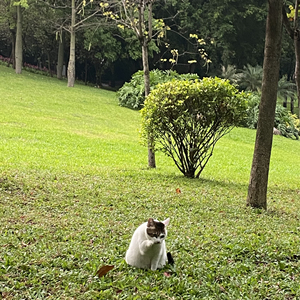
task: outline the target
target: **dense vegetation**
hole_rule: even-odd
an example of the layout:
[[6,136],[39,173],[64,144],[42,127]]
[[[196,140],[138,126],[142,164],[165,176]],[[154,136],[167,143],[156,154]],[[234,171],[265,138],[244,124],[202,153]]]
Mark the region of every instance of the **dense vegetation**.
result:
[[[113,92],[77,85],[72,89],[66,88],[66,84],[48,77],[25,72],[17,77],[11,69],[0,66],[0,192],[0,294],[3,299],[261,299],[299,299],[299,224],[300,202],[298,159],[300,143],[275,135],[270,171],[268,212],[246,208],[245,201],[256,130],[236,128],[218,142],[212,158],[198,180],[185,179],[167,157],[157,155],[158,169],[147,169],[146,149],[139,144],[138,129],[140,125],[140,113],[119,106]],[[175,265],[155,272],[139,270],[125,265],[124,256],[134,229],[150,216],[160,219],[171,218],[166,245],[175,258]],[[105,277],[98,278],[95,273],[102,265],[115,265]]]
[[[118,27],[114,19],[121,18],[114,4],[120,0],[86,1],[75,0],[75,26],[72,25],[71,1],[51,0],[24,0],[20,1],[5,0],[0,3],[0,59],[11,65],[16,66],[17,41],[22,41],[23,54],[17,56],[23,58],[23,68],[30,68],[38,72],[42,70],[52,76],[56,73],[59,78],[67,75],[66,69],[72,58],[72,77],[94,86],[109,86],[114,89],[121,87],[138,70],[142,69],[141,58],[142,54],[141,47],[132,29],[119,23]],[[181,1],[173,0],[162,3],[154,0],[152,9],[154,38],[148,46],[150,69],[173,70],[180,74],[193,73],[201,78],[205,76],[217,76],[239,81],[240,88],[260,88],[261,81],[266,18],[267,12],[267,2],[252,0],[245,3],[237,0],[220,3],[216,1]],[[291,84],[294,77],[295,61],[293,43],[289,35],[284,30],[280,73],[287,91],[287,84]],[[122,105],[141,109],[141,88],[134,95],[126,86],[120,97]],[[282,103],[289,108],[292,114],[300,114],[296,103],[295,86],[291,85],[287,94],[281,96]],[[286,3],[285,7],[291,24],[293,18],[290,3]],[[18,24],[22,24],[22,30],[17,30]],[[72,55],[70,49],[77,49]],[[243,69],[243,76],[238,78],[241,73]],[[238,74],[230,74],[231,70]],[[253,70],[259,72],[250,74]],[[19,18],[23,22],[16,22]],[[247,77],[246,70],[251,77]],[[17,32],[21,32],[20,38]],[[109,10],[104,9],[108,6]]]
[[[201,77],[207,73],[214,76],[220,74],[222,66],[234,65],[240,69],[249,64],[253,66],[262,64],[265,33],[265,23],[267,11],[266,1],[254,0],[245,2],[237,0],[219,3],[219,1],[181,1],[173,0],[164,2],[154,1],[153,13],[155,20],[164,20],[166,26],[170,28],[163,39],[150,45],[150,67],[168,70],[172,67],[180,73],[196,73]],[[132,74],[141,68],[141,50],[136,39],[131,32],[108,23],[107,17],[97,15],[86,22],[76,33],[76,77],[81,80],[100,85],[102,81],[114,85],[129,79]],[[23,2],[28,2],[28,7],[23,9],[23,33],[24,63],[34,65],[40,68],[46,68],[55,74],[58,60],[59,43],[63,40],[63,60],[66,67],[69,59],[70,36],[69,32],[71,9],[71,1],[47,0],[36,1],[28,0]],[[9,58],[13,49],[16,32],[16,8],[13,4],[15,0],[5,0],[0,2],[0,55]],[[290,80],[294,69],[294,58],[292,42],[289,37],[285,37],[281,68],[281,74],[287,74]],[[201,46],[206,52],[211,61],[208,70],[197,48],[197,40],[192,38],[195,34],[199,36]],[[77,16],[79,21],[89,14],[89,10],[106,1],[94,1],[93,7],[87,5],[83,16],[81,11]],[[173,58],[172,49],[178,49],[177,63],[174,65],[169,59]],[[81,1],[76,1],[78,6]]]
[[[144,105],[145,98],[144,77],[143,71],[139,71],[132,75],[130,82],[126,82],[118,91],[117,95],[118,99],[120,105],[126,107],[133,109],[141,109]],[[195,74],[179,74],[175,71],[171,70],[167,71],[155,70],[150,71],[150,90],[154,89],[158,84],[170,81],[174,79],[185,80],[192,80],[200,78]]]
[[[247,66],[244,70],[239,72],[230,65],[227,71],[225,69],[221,76],[228,79],[242,91],[243,89],[247,90],[249,95],[246,107],[246,116],[238,125],[256,130],[257,126],[260,97],[260,92],[262,77],[262,68],[259,66],[255,67]],[[300,126],[300,122],[297,115],[291,113],[289,108],[283,106],[284,102],[282,104],[282,99],[292,98],[295,97],[295,86],[292,82],[288,82],[284,76],[278,81],[278,98],[275,115],[274,126],[278,133],[286,137],[294,139],[299,139]],[[143,71],[139,71],[132,75],[131,80],[122,86],[117,93],[119,105],[133,109],[141,109],[144,105],[145,98],[144,93],[144,84]],[[150,84],[151,90],[155,89],[158,85],[173,79],[190,80],[194,80],[199,77],[195,74],[179,74],[175,71],[168,71],[152,70],[150,73]]]

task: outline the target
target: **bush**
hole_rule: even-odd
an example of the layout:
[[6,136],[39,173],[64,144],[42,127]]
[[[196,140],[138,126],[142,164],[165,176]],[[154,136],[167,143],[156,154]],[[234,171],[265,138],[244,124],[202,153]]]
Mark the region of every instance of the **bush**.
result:
[[[286,108],[277,103],[275,113],[274,127],[279,130],[281,135],[290,138],[299,140],[299,120],[296,116],[291,114]],[[249,98],[246,113],[247,111],[246,117],[241,124],[244,127],[255,129],[257,128],[258,115],[259,111],[260,96],[258,94],[252,93]]]
[[257,128],[257,124],[259,111],[259,106],[260,98],[257,94],[251,93],[253,94],[249,94],[247,103],[246,116],[244,120],[242,121],[241,125],[244,127],[252,129],[256,129]]
[[187,81],[174,80],[157,86],[146,99],[144,108],[141,110],[142,118],[142,135],[146,145],[149,140],[154,140],[156,150],[161,150],[172,158],[179,170],[187,177],[199,177],[212,154],[216,142],[236,125],[240,123],[246,111],[246,96],[244,92],[240,92],[226,80],[218,78],[204,78],[203,80]]
[[292,115],[286,108],[281,105],[277,104],[276,107],[275,118],[274,123],[274,127],[278,129],[279,130],[281,135],[286,137],[289,138],[298,140],[299,138],[299,128],[297,128],[298,119],[297,119],[296,115]]
[[[120,106],[126,107],[137,110],[141,109],[143,107],[145,98],[144,93],[145,92],[144,87],[144,71],[139,71],[133,74],[132,78],[130,82],[126,83],[121,87],[117,93],[118,100]],[[152,70],[150,73],[150,90],[152,90],[157,84],[169,81],[173,79],[190,80],[198,79],[199,78],[197,74],[179,74],[175,71],[169,70],[170,71]]]

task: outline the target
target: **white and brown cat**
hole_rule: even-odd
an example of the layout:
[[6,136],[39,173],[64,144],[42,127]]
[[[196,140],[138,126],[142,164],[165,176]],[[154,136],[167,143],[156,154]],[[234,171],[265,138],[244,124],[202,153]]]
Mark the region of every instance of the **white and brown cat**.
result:
[[173,263],[173,260],[170,253],[167,254],[166,250],[165,239],[167,235],[166,227],[168,226],[170,220],[169,218],[161,222],[153,219],[154,218],[149,218],[149,220],[138,227],[135,231],[133,235],[128,249],[126,253],[125,259],[128,264],[135,267],[139,268],[155,270],[159,268],[163,268],[169,258],[169,263]]

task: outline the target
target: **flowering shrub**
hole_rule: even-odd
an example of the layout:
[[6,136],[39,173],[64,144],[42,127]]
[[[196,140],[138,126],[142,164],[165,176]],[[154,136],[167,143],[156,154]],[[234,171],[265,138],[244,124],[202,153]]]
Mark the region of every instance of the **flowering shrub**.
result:
[[[38,74],[43,75],[49,75],[49,70],[45,67],[41,68],[36,65],[33,65],[28,63],[24,63],[24,70]],[[1,56],[0,54],[0,63],[2,62],[6,64],[12,64],[12,59],[7,57]]]
[[6,63],[10,63],[11,64],[12,63],[12,59],[7,57],[4,57],[0,55],[0,61]]

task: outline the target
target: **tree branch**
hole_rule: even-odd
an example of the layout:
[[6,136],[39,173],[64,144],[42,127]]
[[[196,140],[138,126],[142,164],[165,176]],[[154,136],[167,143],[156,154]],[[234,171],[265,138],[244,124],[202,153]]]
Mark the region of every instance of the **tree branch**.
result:
[[284,4],[282,8],[283,24],[289,36],[293,39],[294,39],[294,32],[290,24],[290,20],[289,22],[286,11]]

